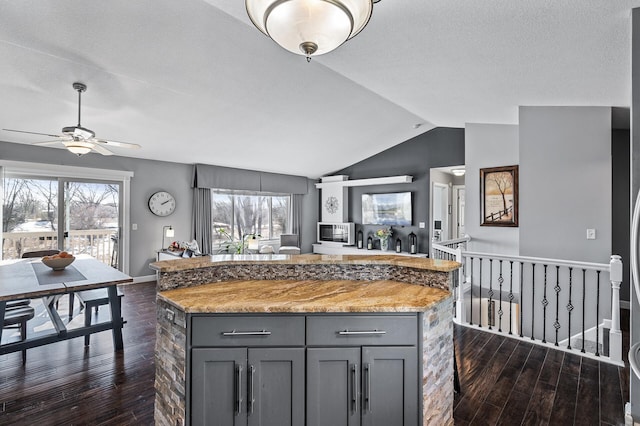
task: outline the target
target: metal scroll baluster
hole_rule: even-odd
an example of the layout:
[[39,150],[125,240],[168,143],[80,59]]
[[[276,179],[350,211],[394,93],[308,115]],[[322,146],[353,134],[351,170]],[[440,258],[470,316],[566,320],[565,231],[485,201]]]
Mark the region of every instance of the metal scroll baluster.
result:
[[524,308],[523,280],[524,275],[523,268],[523,263],[519,261],[520,275],[520,298],[521,298],[520,302],[521,306],[520,313],[520,321],[519,325],[520,331],[520,336],[522,339],[523,335],[523,306]]
[[532,310],[531,314],[532,318],[531,329],[531,340],[535,340],[535,335],[534,331],[535,327],[535,283],[536,285],[535,277],[535,270],[536,264],[532,262],[532,293],[531,306]]
[[481,329],[482,325],[482,270],[483,258],[479,258],[479,273],[480,277],[479,282],[479,302],[480,300],[479,307],[479,321],[478,325]]
[[585,279],[586,275],[586,270],[582,269],[583,274],[582,285],[582,344],[581,353],[585,353],[585,311],[586,289]]
[[470,299],[470,313],[469,324],[473,326],[473,276],[474,278],[473,271],[473,264],[474,258],[470,256],[470,274],[471,278]]
[[545,264],[543,265],[544,269],[544,280],[543,297],[542,301],[543,309],[543,335],[542,342],[546,344],[546,311],[548,303],[547,296],[547,265]]
[[510,260],[509,263],[509,334],[512,334],[511,325],[512,323],[513,325],[513,318],[511,317],[511,313],[513,305],[513,260]]
[[488,294],[489,296],[487,313],[488,315],[488,329],[492,331],[492,325],[495,321],[495,313],[494,304],[492,299],[494,294],[492,287],[493,275],[493,259],[489,259],[489,268],[490,266],[489,275],[489,290]]
[[559,330],[561,327],[559,321],[559,295],[561,288],[559,285],[559,272],[560,266],[556,265],[556,285],[554,289],[556,293],[556,315],[554,324],[555,332],[555,346],[559,346],[558,342],[558,338]]
[[499,262],[499,276],[498,280],[499,284],[499,308],[498,312],[499,318],[499,326],[498,331],[502,333],[502,319],[503,315],[502,302],[502,288],[504,279],[503,278],[503,272],[502,268],[503,262],[501,259]]
[[599,269],[597,272],[596,300],[596,349],[595,356],[600,356],[599,351],[599,304],[600,282],[600,275],[601,271]]
[[513,275],[513,261],[510,261],[510,265],[509,292],[509,303],[510,301],[509,310],[509,335],[513,334],[512,333],[512,321],[513,323],[512,314],[512,309],[514,297],[512,289]]
[[571,349],[571,315],[572,311],[574,308],[572,304],[571,298],[572,292],[572,277],[573,267],[569,267],[569,298],[568,302],[566,306],[568,313],[568,344],[567,349]]

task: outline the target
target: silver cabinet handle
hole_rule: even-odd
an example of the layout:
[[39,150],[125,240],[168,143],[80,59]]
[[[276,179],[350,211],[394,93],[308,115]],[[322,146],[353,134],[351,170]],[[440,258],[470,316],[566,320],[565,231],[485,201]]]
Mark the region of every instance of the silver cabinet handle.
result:
[[340,335],[383,335],[387,332],[383,330],[379,330],[375,330],[353,331],[345,330],[336,332]]
[[352,410],[354,414],[357,413],[357,406],[358,408],[357,399],[357,364],[351,364],[352,381],[351,400]]
[[371,372],[371,367],[369,363],[364,364],[364,410],[371,411],[371,396],[370,392]]
[[236,331],[235,329],[229,332],[222,332],[221,334],[224,336],[267,336],[272,335],[270,331],[263,330],[257,331]]
[[248,397],[248,414],[252,414],[254,409],[254,404],[255,400],[254,395],[254,379],[255,367],[251,364],[248,369],[249,376],[248,391],[249,392]]
[[238,364],[236,367],[236,389],[235,412],[236,415],[240,415],[241,411],[242,401],[241,376],[242,376],[242,366]]

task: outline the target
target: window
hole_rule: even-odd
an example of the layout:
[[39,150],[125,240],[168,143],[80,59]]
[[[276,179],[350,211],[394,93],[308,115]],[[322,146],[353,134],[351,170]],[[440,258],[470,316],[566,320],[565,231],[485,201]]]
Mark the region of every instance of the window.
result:
[[251,234],[259,234],[262,240],[274,240],[279,238],[282,233],[287,233],[289,229],[290,217],[291,194],[254,193],[212,190],[212,211],[213,243],[217,246],[230,240],[239,241],[245,236]]

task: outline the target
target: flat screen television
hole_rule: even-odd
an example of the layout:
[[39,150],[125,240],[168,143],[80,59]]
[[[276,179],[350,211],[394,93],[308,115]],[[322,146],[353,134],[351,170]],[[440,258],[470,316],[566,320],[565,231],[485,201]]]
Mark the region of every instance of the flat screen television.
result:
[[412,192],[401,192],[399,193],[362,194],[362,220],[363,224],[410,226],[412,223]]

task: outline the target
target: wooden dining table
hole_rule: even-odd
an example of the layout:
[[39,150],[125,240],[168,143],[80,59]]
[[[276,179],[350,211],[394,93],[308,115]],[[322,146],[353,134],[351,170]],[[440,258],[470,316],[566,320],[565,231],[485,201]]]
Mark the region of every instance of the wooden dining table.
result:
[[[120,299],[117,294],[117,285],[134,281],[131,277],[87,255],[78,255],[72,264],[60,271],[55,271],[43,264],[40,258],[34,258],[0,261],[0,325],[4,321],[6,305],[9,301],[41,298],[56,332],[30,337],[23,341],[0,344],[0,355],[83,336],[111,329],[115,351],[123,349],[122,327],[124,323],[121,310]],[[60,317],[53,301],[63,295],[98,288],[106,288],[112,319],[87,326],[68,329]],[[2,337],[2,328],[0,328],[0,342]]]

